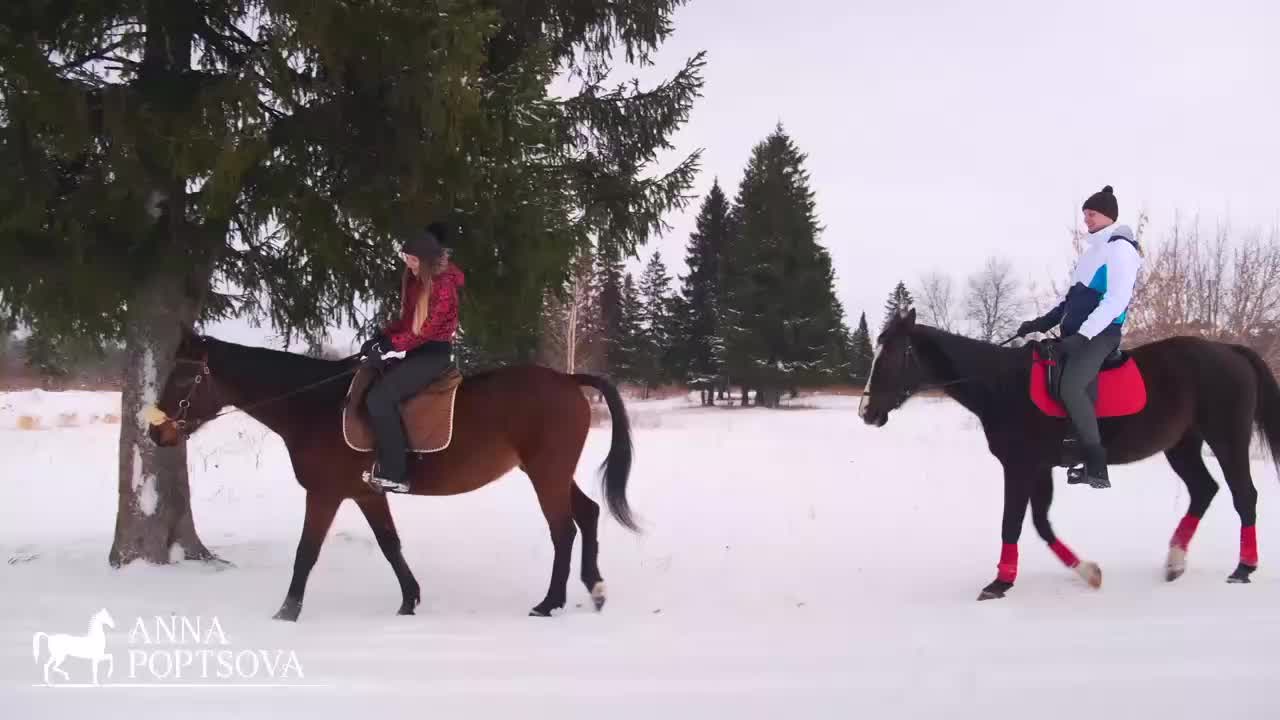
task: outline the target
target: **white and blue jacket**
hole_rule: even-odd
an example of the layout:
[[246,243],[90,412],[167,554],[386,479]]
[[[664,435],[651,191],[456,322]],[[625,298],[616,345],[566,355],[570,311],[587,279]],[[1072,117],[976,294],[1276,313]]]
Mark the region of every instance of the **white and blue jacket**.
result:
[[1132,296],[1142,258],[1131,229],[1125,225],[1114,224],[1088,235],[1088,247],[1079,259],[1070,279],[1071,284],[1065,299],[1036,322],[1044,332],[1061,323],[1063,338],[1078,333],[1090,339],[1102,334],[1120,334]]

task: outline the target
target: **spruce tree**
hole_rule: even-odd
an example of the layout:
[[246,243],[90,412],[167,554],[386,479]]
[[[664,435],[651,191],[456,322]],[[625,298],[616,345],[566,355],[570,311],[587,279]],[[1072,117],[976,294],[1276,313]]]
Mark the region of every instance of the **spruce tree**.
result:
[[880,329],[881,331],[888,326],[890,320],[896,316],[899,312],[912,308],[914,300],[910,292],[907,288],[904,282],[900,281],[891,292],[886,302],[884,318]]
[[729,202],[716,179],[704,200],[696,221],[696,229],[690,236],[686,249],[686,264],[689,270],[681,279],[682,319],[681,332],[679,342],[690,385],[702,390],[704,405],[714,402],[713,390],[720,379],[723,344],[720,334],[721,274],[721,255],[728,246],[731,234]]
[[[220,0],[18,2],[0,9],[0,246],[0,316],[13,317],[42,336],[125,340],[129,359],[123,394],[116,540],[109,560],[168,562],[174,546],[190,558],[209,558],[191,519],[184,447],[160,451],[145,439],[147,428],[138,413],[165,378],[183,326],[237,315],[267,320],[286,337],[315,338],[338,320],[360,325],[365,302],[393,308],[399,284],[395,243],[433,219],[447,219],[456,231],[456,258],[469,274],[463,305],[464,352],[471,358],[532,357],[544,290],[565,281],[569,257],[593,237],[606,237],[627,255],[662,225],[665,212],[683,206],[698,162],[694,153],[663,174],[655,172],[656,155],[683,123],[701,87],[701,54],[656,88],[606,87],[611,57],[617,52],[642,65],[672,31],[671,17],[680,0],[642,0],[624,5],[555,0],[535,4],[482,1],[448,6],[400,0],[372,3],[269,3]],[[550,95],[550,83],[563,75],[577,84],[565,99]],[[139,503],[138,488],[153,483],[159,503]]]
[[640,324],[642,354],[637,360],[639,373],[644,384],[646,397],[649,391],[674,378],[676,356],[673,352],[676,316],[670,289],[670,278],[659,252],[655,251],[646,265],[639,284]]
[[834,292],[834,275],[829,254],[818,242],[819,226],[803,155],[780,126],[754,149],[734,203],[732,224],[735,235],[724,257],[724,325],[726,367],[739,381],[756,389],[762,405],[777,405],[782,390],[822,381],[827,377],[826,355],[839,341],[841,311]]
[[872,342],[865,313],[861,313],[857,329],[852,333],[850,341],[850,358],[851,364],[850,373],[855,383],[864,384],[868,378],[874,353]]
[[612,362],[612,372],[615,379],[620,382],[644,383],[644,370],[645,356],[648,351],[643,325],[644,309],[634,279],[630,273],[626,273],[621,284],[619,295]]

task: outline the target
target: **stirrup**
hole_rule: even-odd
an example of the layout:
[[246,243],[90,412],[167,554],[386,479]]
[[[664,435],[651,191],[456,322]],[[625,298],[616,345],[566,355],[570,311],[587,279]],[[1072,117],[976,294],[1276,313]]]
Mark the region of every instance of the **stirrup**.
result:
[[366,471],[362,473],[362,481],[376,492],[381,493],[387,492],[400,493],[408,493],[412,490],[408,481],[402,481],[398,482],[376,475],[371,471]]

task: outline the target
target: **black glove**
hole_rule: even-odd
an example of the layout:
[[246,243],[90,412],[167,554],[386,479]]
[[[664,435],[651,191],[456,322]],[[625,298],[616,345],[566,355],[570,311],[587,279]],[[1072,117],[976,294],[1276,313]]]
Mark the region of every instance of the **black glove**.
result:
[[384,353],[389,345],[384,335],[380,333],[365,341],[361,347],[360,354],[366,358],[376,354],[380,357]]
[[1069,356],[1083,349],[1089,340],[1083,335],[1076,333],[1060,341],[1058,345],[1059,351],[1064,355]]
[[1018,328],[1016,335],[1018,337],[1024,337],[1034,332],[1040,332],[1038,322],[1035,320],[1024,321]]

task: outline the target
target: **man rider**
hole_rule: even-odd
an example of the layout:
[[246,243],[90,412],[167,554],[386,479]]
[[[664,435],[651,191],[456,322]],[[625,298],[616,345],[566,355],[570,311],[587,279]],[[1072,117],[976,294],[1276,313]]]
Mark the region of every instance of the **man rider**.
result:
[[1083,202],[1084,221],[1089,233],[1087,246],[1073,270],[1066,298],[1049,312],[1039,318],[1022,323],[1018,330],[1019,337],[1035,332],[1045,332],[1061,324],[1060,354],[1064,359],[1060,388],[1060,398],[1075,429],[1084,460],[1083,472],[1074,467],[1067,477],[1070,484],[1087,483],[1096,488],[1110,488],[1105,451],[1101,443],[1094,408],[1087,392],[1088,385],[1097,375],[1102,364],[1120,345],[1121,332],[1142,258],[1132,231],[1128,226],[1117,224],[1118,206],[1112,187],[1108,185]]

